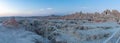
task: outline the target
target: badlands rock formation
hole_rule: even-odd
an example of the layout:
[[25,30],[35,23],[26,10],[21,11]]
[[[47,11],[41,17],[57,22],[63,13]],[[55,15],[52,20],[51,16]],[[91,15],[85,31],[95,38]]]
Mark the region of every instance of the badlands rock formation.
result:
[[[2,38],[3,37],[4,39],[3,41],[1,38],[0,40],[0,43],[4,43],[4,40],[5,40],[5,41],[13,43],[14,41],[18,42],[17,41],[22,41],[27,43],[27,42],[22,40],[21,38],[23,38],[23,39],[28,41],[32,43],[105,43],[109,42],[112,43],[116,43],[116,41],[119,37],[120,34],[118,33],[115,35],[113,35],[115,32],[120,30],[119,17],[120,13],[116,10],[105,10],[104,12],[100,13],[97,12],[93,13],[82,13],[82,12],[69,15],[61,16],[57,16],[51,15],[53,16],[38,17],[40,16],[36,17],[15,17],[16,20],[19,25],[20,26],[16,28],[18,29],[13,29],[8,27],[4,27],[0,26],[0,37]],[[12,17],[4,17],[2,18],[1,16],[0,20],[0,24],[1,23],[6,20]],[[111,38],[108,38],[112,36],[115,36]],[[14,40],[11,39],[12,37]],[[12,35],[10,34],[13,33]],[[8,34],[7,36],[5,35]],[[9,41],[10,38],[11,40]],[[21,40],[16,40],[19,39]],[[12,40],[12,42],[10,41]],[[17,43],[21,43],[19,42]],[[28,39],[30,40],[27,40]],[[35,40],[32,40],[33,39]],[[119,43],[119,40],[118,41]]]

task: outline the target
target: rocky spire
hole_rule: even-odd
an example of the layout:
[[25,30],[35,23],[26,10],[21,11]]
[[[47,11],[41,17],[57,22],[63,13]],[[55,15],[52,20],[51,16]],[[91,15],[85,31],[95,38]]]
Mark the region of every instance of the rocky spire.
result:
[[102,14],[108,15],[111,14],[111,11],[107,9],[108,10],[105,10]]

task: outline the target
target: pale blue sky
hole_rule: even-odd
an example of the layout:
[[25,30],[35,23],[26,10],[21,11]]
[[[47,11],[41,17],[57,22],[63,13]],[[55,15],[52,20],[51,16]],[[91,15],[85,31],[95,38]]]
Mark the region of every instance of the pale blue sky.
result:
[[119,7],[120,3],[120,0],[0,0],[0,16],[38,16],[36,15],[40,16],[54,14],[66,14],[70,13],[83,11],[84,12],[93,12],[98,11],[96,12],[101,12],[106,9],[113,9],[120,10],[120,5]]

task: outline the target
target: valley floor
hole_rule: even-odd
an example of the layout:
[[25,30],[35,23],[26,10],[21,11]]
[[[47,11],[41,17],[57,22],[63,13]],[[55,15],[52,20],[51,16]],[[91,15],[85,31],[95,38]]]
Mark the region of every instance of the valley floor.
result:
[[[119,30],[120,32],[120,25],[115,22],[111,22],[97,23],[88,23],[90,22],[81,24],[77,23],[77,25],[73,23],[68,26],[61,28],[61,27],[54,29],[56,30],[52,29],[49,30],[49,28],[47,31],[46,30],[42,30],[42,32],[41,31],[40,29],[36,34],[36,32],[30,31],[25,30],[25,29],[24,27],[16,28],[8,28],[1,25],[3,24],[0,24],[0,43],[111,43],[109,42],[114,43],[119,43],[119,39],[120,35],[119,32],[120,34]],[[50,25],[48,26],[46,27],[50,28],[49,27],[50,26],[51,29],[52,26],[53,25]],[[58,24],[61,22],[55,24],[60,25],[62,24]],[[52,22],[56,22],[51,20],[50,20]],[[73,28],[76,26],[77,26],[77,28]],[[43,32],[44,32],[46,33],[40,34]],[[63,23],[62,26],[64,25]],[[33,27],[32,29],[34,29]],[[43,29],[45,28],[41,28]],[[80,27],[81,26],[83,27]]]

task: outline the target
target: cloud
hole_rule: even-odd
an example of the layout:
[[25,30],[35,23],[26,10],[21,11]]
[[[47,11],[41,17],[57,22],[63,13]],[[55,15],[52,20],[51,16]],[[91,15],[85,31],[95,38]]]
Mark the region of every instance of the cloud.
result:
[[[39,9],[36,9],[23,11],[21,11],[17,14],[21,14],[18,16],[44,16],[48,15],[55,14],[55,10],[52,8],[43,8]],[[25,15],[22,15],[23,14]]]
[[41,8],[40,11],[51,10],[53,10],[53,8]]
[[44,8],[42,11],[41,9],[39,13],[38,11],[38,14],[43,15],[50,15],[55,13],[55,10],[52,8]]
[[85,9],[89,8],[87,7],[81,7],[79,8]]
[[40,9],[40,11],[44,11],[46,9]]
[[42,8],[38,9],[33,9],[23,10],[19,10],[7,9],[2,9],[4,10],[6,11],[1,11],[0,16],[44,16],[48,15],[55,14],[56,11],[52,8]]
[[54,8],[45,8],[48,10],[52,10]]

